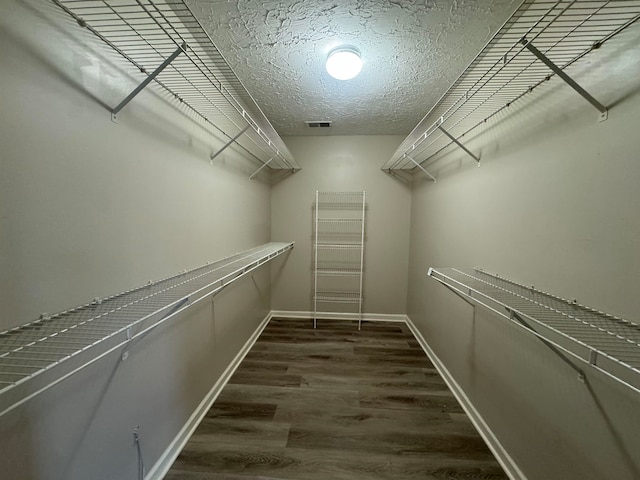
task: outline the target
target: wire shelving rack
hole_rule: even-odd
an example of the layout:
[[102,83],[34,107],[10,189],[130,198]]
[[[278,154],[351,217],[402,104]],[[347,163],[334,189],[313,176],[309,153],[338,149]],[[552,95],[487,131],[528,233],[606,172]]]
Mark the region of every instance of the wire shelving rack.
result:
[[343,311],[347,305],[356,306],[359,320],[358,328],[361,328],[363,300],[363,282],[365,227],[366,192],[326,192],[316,191],[314,210],[314,293],[313,297],[314,311],[314,328],[316,327],[318,317],[327,312],[339,308]]
[[403,170],[414,173],[420,170],[432,180],[437,180],[428,170],[429,166],[438,159],[440,153],[452,146],[457,146],[479,163],[479,156],[464,146],[464,137],[493,118],[556,75],[566,82],[568,92],[572,88],[597,109],[601,120],[607,119],[607,108],[564,71],[579,63],[590,53],[640,19],[640,0],[525,0],[517,10],[401,144],[382,168],[389,173],[395,170]]
[[481,305],[519,325],[536,336],[578,373],[580,380],[585,380],[585,371],[583,367],[595,369],[640,393],[640,325],[635,323],[538,290],[477,269],[430,268],[427,275],[438,281],[470,303]]
[[166,322],[185,310],[217,293],[228,285],[294,247],[292,243],[273,242],[242,252],[183,273],[105,298],[97,298],[91,303],[52,315],[44,314],[38,320],[0,333],[0,416],[5,414],[85,368],[117,350],[121,351],[122,359],[126,360],[130,348],[153,329]]
[[211,160],[234,143],[243,154],[261,165],[252,176],[263,168],[296,171],[300,169],[285,144],[247,90],[234,73],[207,33],[183,0],[51,0],[74,18],[79,25],[87,29],[137,68],[142,74],[140,85],[111,110],[114,119],[127,103],[153,80],[207,124],[211,131],[227,143],[211,155]]

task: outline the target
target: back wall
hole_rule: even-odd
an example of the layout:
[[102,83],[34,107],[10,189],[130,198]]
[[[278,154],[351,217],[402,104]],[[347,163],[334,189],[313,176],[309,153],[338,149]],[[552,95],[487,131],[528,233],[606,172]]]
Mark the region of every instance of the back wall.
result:
[[285,137],[285,142],[302,168],[300,172],[273,187],[271,195],[271,238],[275,241],[285,238],[297,242],[282,270],[273,269],[272,306],[273,310],[312,311],[313,279],[312,274],[313,252],[312,244],[314,191],[367,191],[365,255],[364,298],[363,311],[371,313],[406,314],[406,281],[408,270],[409,225],[411,194],[410,187],[401,181],[382,172],[379,168],[397,147],[403,137],[391,136],[331,136]]

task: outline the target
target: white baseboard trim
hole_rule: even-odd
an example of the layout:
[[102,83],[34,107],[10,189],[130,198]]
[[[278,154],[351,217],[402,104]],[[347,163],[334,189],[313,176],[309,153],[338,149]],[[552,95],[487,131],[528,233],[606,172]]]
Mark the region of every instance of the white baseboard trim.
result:
[[[309,311],[288,311],[272,310],[262,321],[190,417],[160,458],[145,477],[145,480],[162,480],[207,412],[211,407],[228,381],[252,347],[271,319],[275,317],[295,319],[313,319],[314,313]],[[367,313],[362,316],[363,321],[401,322],[406,324],[416,339],[460,404],[496,458],[511,480],[528,480],[482,418],[458,383],[433,351],[413,322],[407,315],[399,314],[375,314]],[[331,319],[358,320],[359,315],[352,313],[335,313],[331,312],[319,314],[319,319]]]
[[406,323],[420,345],[434,365],[436,369],[463,408],[465,412],[511,480],[527,480],[526,477],[483,419],[463,390],[453,377],[449,371],[428,344],[409,316],[406,316]]
[[213,404],[227,383],[246,355],[252,347],[272,317],[270,312],[261,322],[257,328],[216,382],[203,400],[192,414],[160,458],[145,477],[145,480],[159,480],[163,479],[193,433]]
[[[403,314],[390,314],[362,313],[362,321],[373,321],[396,322],[406,323],[407,316]],[[314,319],[314,312],[310,311],[295,311],[271,310],[271,318],[304,319]],[[360,314],[356,313],[324,312],[317,312],[318,320],[325,319],[350,320],[356,321],[360,318]]]

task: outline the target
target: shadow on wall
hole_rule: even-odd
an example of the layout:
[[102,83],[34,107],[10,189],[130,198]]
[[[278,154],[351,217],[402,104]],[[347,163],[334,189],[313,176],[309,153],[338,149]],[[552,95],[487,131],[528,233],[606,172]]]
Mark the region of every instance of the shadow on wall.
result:
[[607,410],[605,403],[601,400],[588,378],[585,378],[585,384],[596,408],[599,412],[609,432],[610,437],[618,450],[626,466],[633,474],[636,478],[640,478],[640,465],[636,463],[637,455],[635,454],[636,450],[629,445],[622,437],[617,426],[615,421]]
[[[122,68],[124,59],[75,22],[64,12],[52,2],[35,2],[31,0],[18,0],[17,4],[23,9],[16,14],[21,17],[19,22],[9,22],[11,15],[5,17],[2,28],[6,36],[3,45],[34,59],[56,78],[88,98],[105,111],[105,118],[111,118],[112,105],[117,105],[143,80],[142,74],[136,75],[132,64],[129,70]],[[220,150],[230,138],[208,123],[204,119],[165,90],[159,90],[151,85],[141,93],[161,102],[164,108],[170,109],[170,115],[154,107],[149,102],[139,101],[130,104],[119,114],[118,123],[136,133],[162,139],[182,151],[194,153],[208,163],[211,155]],[[229,149],[231,155],[221,155],[216,163],[247,176],[255,172],[263,163],[256,160],[235,142]],[[261,180],[273,183],[287,177],[292,172],[284,171],[273,177],[260,175]],[[19,25],[29,23],[29,29],[21,30],[12,23]],[[38,31],[37,37],[24,33]],[[185,123],[179,122],[177,118],[182,118]],[[47,36],[46,43],[40,40]]]
[[[411,186],[414,179],[413,175],[409,171],[401,170],[383,170],[388,176],[402,184],[407,186]],[[416,166],[415,173],[420,173]]]
[[[63,23],[80,30],[79,26],[69,18],[53,2],[36,2],[32,0],[19,0],[15,3],[20,5],[24,10],[18,14],[24,15],[26,19],[21,22],[8,23],[12,16],[5,16],[2,26],[8,41],[15,45],[22,55],[30,56],[46,67],[52,75],[82,93],[108,112],[111,112],[111,107],[100,97],[111,91],[105,92],[104,88],[88,88],[95,82],[87,82],[81,83],[78,79],[83,79],[82,70],[84,66],[103,65],[125,77],[129,76],[126,72],[119,68],[106,56],[104,51],[98,52],[78,36],[71,35],[70,30],[63,27]],[[68,52],[61,53],[54,46],[63,44],[72,46],[72,58],[69,58]],[[45,35],[49,38],[46,43],[41,41],[35,42],[32,36],[24,33],[34,31],[40,32],[39,40]],[[26,20],[29,24],[29,29],[21,32],[20,27]],[[76,75],[70,75],[75,70]],[[94,84],[93,87],[102,87]],[[68,64],[73,60],[73,65]]]
[[280,279],[283,273],[286,264],[289,257],[292,253],[294,249],[290,249],[283,255],[279,258],[274,259],[271,264],[272,276],[272,284],[276,284]]

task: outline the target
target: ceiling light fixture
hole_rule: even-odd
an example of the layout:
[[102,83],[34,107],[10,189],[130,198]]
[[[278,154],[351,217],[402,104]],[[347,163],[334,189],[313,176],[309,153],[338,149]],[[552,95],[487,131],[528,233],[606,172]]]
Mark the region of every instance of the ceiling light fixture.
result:
[[339,80],[348,80],[353,78],[359,74],[362,68],[362,60],[360,56],[360,52],[355,48],[350,46],[342,46],[331,51],[328,56],[326,63],[326,70],[331,76]]

